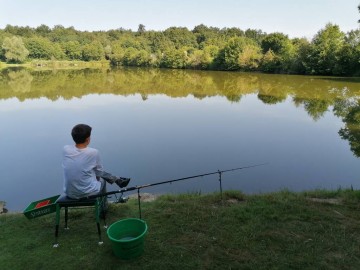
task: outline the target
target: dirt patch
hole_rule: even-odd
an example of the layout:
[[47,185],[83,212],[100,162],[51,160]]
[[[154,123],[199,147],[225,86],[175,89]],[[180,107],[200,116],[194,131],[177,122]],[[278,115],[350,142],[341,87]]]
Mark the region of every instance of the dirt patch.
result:
[[321,203],[335,204],[337,205],[341,204],[341,200],[340,199],[332,198],[324,198],[326,199],[320,198],[309,198],[310,201]]
[[[153,194],[149,193],[140,193],[140,200],[143,202],[151,202],[157,199],[158,195]],[[138,199],[138,195],[137,194],[133,194],[128,197],[131,199]]]
[[229,203],[233,203],[233,204],[241,202],[243,202],[237,199],[231,198],[233,199],[227,199],[226,201]]

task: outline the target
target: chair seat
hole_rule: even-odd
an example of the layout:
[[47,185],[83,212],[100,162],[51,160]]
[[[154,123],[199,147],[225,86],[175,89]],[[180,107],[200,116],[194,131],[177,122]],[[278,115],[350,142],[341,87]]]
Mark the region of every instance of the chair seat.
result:
[[64,194],[57,199],[56,203],[60,205],[61,207],[65,207],[82,206],[88,206],[93,205],[97,202],[97,198],[85,199],[74,199],[70,198]]

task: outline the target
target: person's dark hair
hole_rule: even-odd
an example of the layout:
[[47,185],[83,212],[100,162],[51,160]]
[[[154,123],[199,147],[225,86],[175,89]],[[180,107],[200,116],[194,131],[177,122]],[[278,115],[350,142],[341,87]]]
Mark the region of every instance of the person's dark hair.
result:
[[75,126],[74,126],[71,133],[73,139],[76,144],[80,144],[85,142],[85,140],[91,136],[91,132],[92,128],[89,126],[85,124],[79,124]]

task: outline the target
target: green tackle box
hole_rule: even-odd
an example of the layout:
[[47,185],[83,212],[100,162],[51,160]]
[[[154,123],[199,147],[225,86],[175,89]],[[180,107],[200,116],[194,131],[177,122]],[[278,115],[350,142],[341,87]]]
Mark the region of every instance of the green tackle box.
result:
[[38,217],[52,213],[56,211],[56,202],[60,195],[56,195],[56,196],[51,197],[36,201],[30,203],[24,211],[24,215],[29,219],[37,218]]

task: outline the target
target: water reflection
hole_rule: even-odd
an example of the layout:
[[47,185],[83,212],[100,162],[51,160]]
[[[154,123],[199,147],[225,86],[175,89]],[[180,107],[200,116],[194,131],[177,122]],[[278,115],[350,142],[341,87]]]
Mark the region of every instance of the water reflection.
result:
[[[30,177],[40,179],[45,183],[48,179],[42,179],[44,172],[39,172],[38,164],[46,168],[53,179],[61,177],[59,162],[56,158],[63,144],[69,143],[68,130],[76,121],[85,121],[94,126],[97,133],[95,146],[101,149],[110,171],[119,167],[117,161],[121,159],[125,168],[129,168],[127,174],[139,179],[144,179],[144,183],[179,177],[267,161],[272,163],[271,168],[260,168],[256,175],[253,171],[248,173],[242,187],[246,191],[271,190],[275,187],[292,187],[300,189],[316,186],[335,187],[342,184],[352,184],[358,174],[356,157],[360,157],[360,84],[358,79],[351,79],[227,72],[214,72],[183,70],[128,69],[110,70],[85,69],[81,70],[45,70],[9,69],[0,71],[0,103],[8,107],[24,105],[28,110],[14,110],[8,115],[0,115],[4,127],[0,132],[0,147],[6,155],[12,155],[18,148],[23,154],[4,164],[9,167],[19,164],[22,169],[15,172],[7,170],[4,177],[6,185],[10,186],[27,178],[29,171],[33,173]],[[48,195],[56,194],[61,189],[58,185]],[[344,140],[343,148],[341,138],[349,142],[352,153]],[[0,200],[6,199],[0,188]],[[22,138],[25,129],[27,136],[26,142]],[[127,153],[125,158],[120,153]],[[40,198],[36,193],[34,199]],[[39,149],[38,155],[33,153]]]
[[18,70],[4,69],[0,74],[0,99],[6,99],[15,97],[20,100],[45,97],[51,100],[55,100],[59,98],[69,99],[91,94],[105,94],[130,95],[140,93],[145,101],[149,95],[158,94],[164,94],[170,97],[184,97],[191,95],[199,99],[218,95],[227,97],[230,102],[240,102],[242,95],[257,93],[260,100],[267,104],[272,104],[283,102],[288,96],[292,96],[296,100],[321,100],[327,102],[320,107],[334,105],[336,97],[349,98],[359,94],[359,81],[355,79],[346,81],[340,79],[303,76],[273,75],[245,73],[176,70],[146,69],[133,69],[105,70],[90,69],[76,70],[38,71],[22,69]]
[[33,77],[30,73],[23,69],[24,70],[11,71],[7,74],[9,79],[8,83],[11,88],[12,92],[19,93],[19,96],[22,96],[22,94],[28,94],[31,90],[31,83],[33,79]]
[[347,140],[349,141],[350,147],[352,152],[358,157],[360,157],[360,105],[357,103],[352,106],[348,106],[345,110],[349,112],[343,117],[343,122],[345,123],[345,127],[340,129],[339,134],[340,135],[342,139]]
[[[16,98],[22,101],[29,99],[40,98],[44,97],[54,101],[60,98],[67,100],[91,94],[113,94],[126,96],[140,94],[143,101],[148,100],[149,96],[156,94],[164,94],[170,97],[185,97],[191,95],[200,100],[204,98],[218,95],[226,97],[231,103],[239,103],[243,95],[252,94],[257,94],[258,99],[265,104],[276,104],[284,102],[290,96],[295,106],[302,106],[313,120],[317,121],[328,111],[334,109],[334,114],[341,117],[346,126],[339,131],[341,138],[348,140],[355,155],[359,156],[358,144],[360,144],[358,132],[359,128],[358,115],[358,102],[353,102],[360,95],[359,78],[338,78],[260,74],[246,73],[190,71],[186,70],[172,70],[127,68],[110,70],[106,69],[56,70],[37,71],[24,69],[5,69],[0,74],[0,99]],[[351,103],[346,101],[353,99]]]

